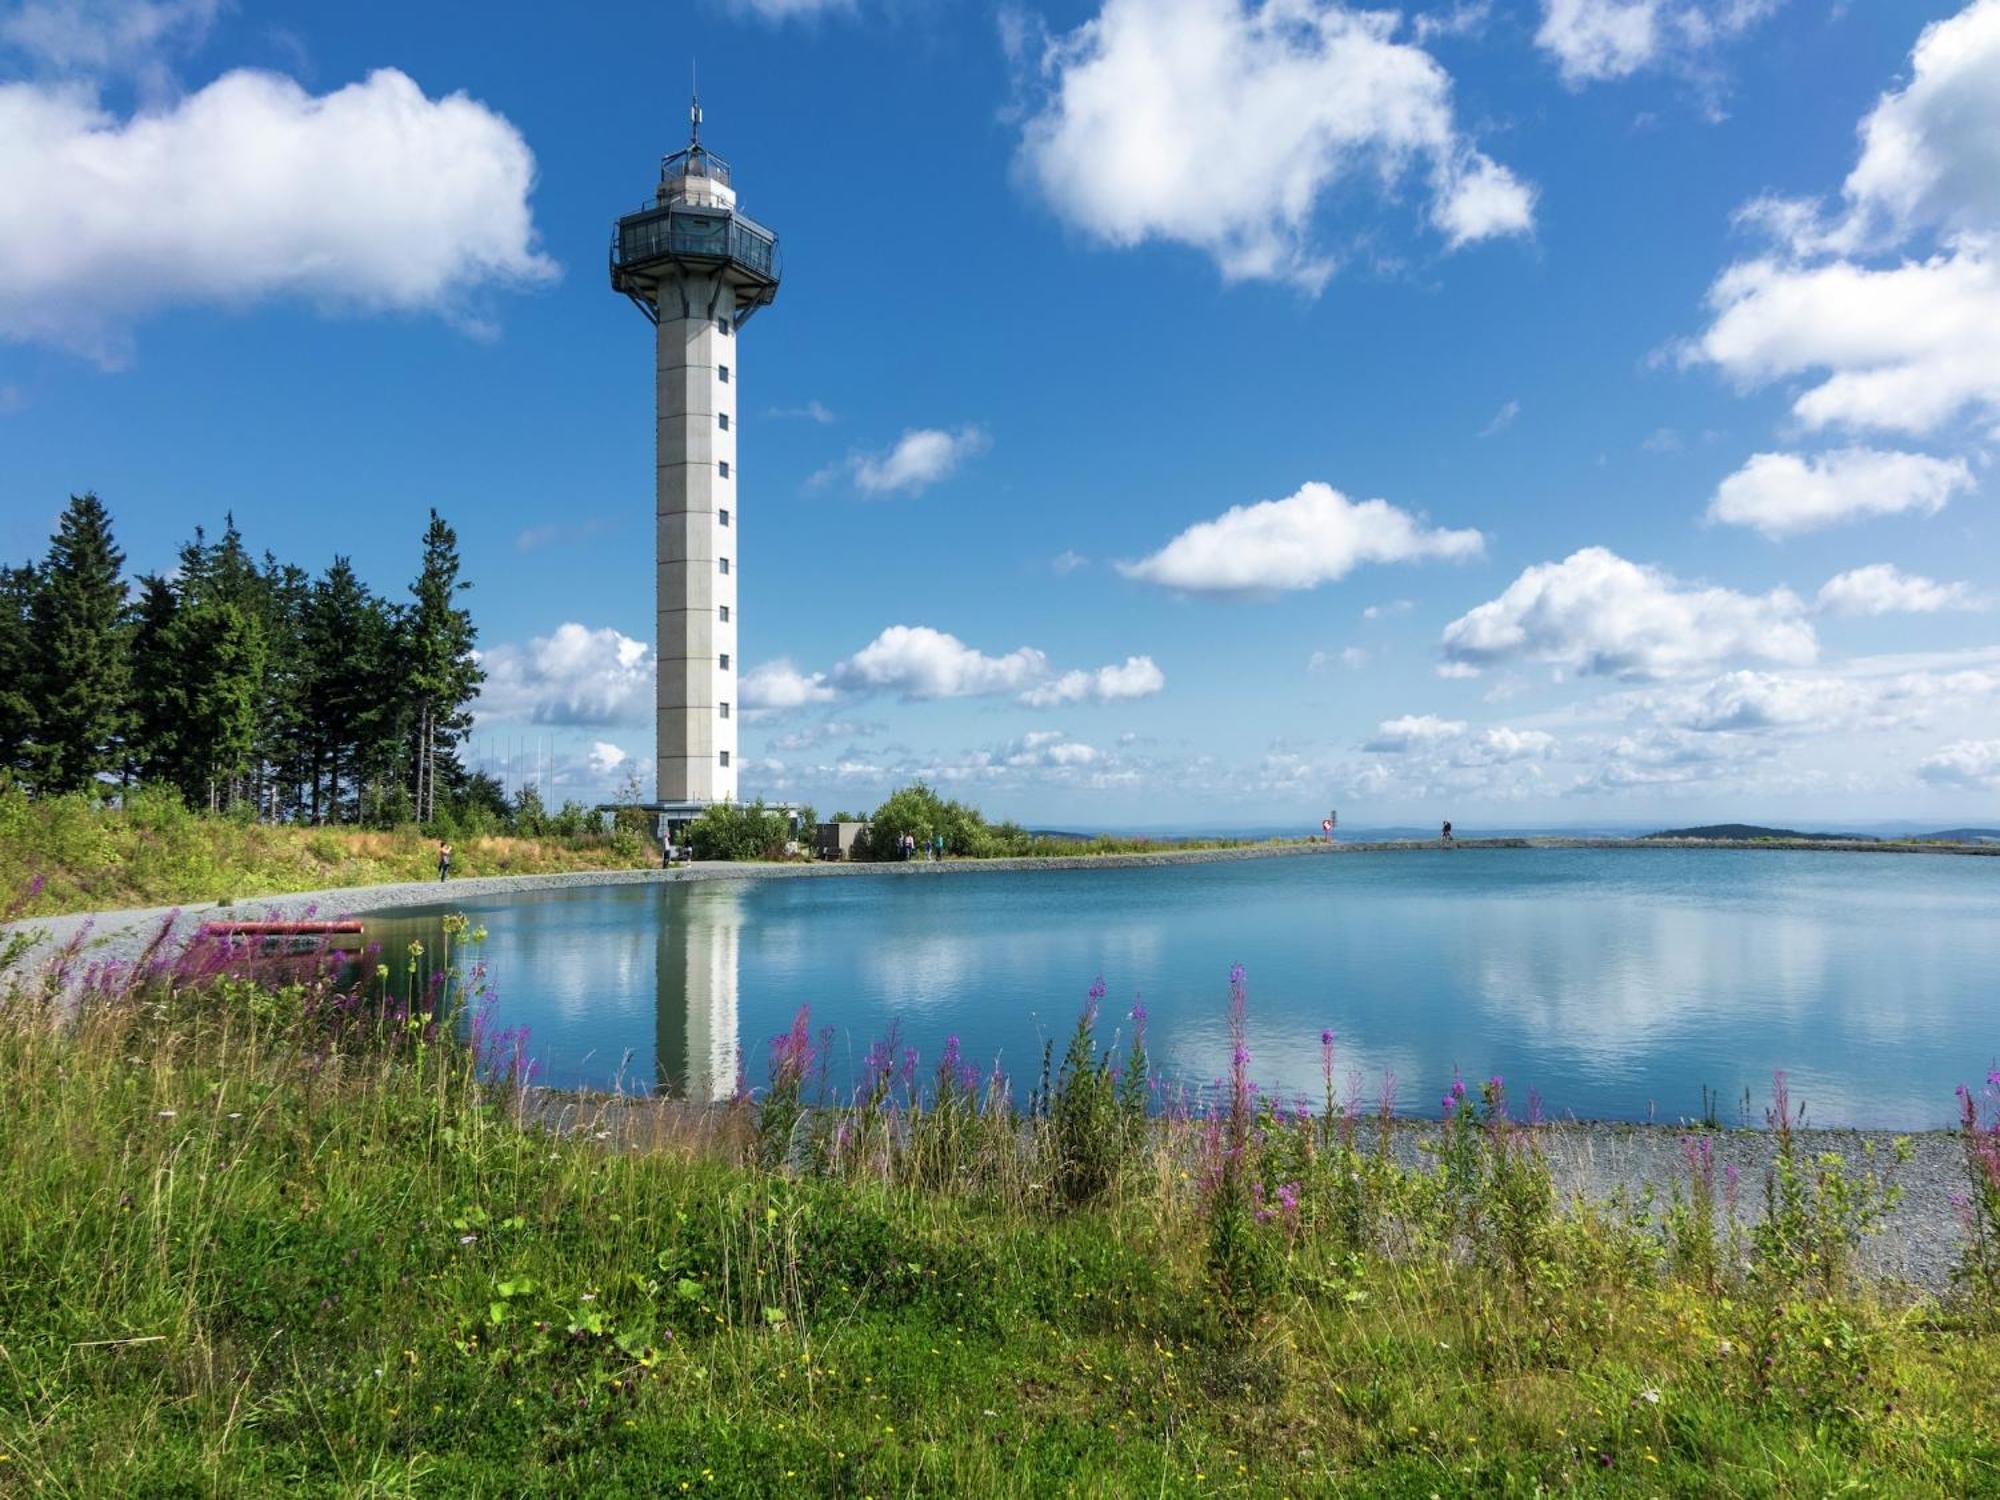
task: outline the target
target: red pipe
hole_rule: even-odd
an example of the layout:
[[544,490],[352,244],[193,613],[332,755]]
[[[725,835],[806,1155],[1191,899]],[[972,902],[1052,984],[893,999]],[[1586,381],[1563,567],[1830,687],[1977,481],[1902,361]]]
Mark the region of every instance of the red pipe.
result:
[[213,922],[204,924],[197,934],[203,937],[337,935],[361,934],[364,930],[361,922],[353,920],[342,921],[254,922]]

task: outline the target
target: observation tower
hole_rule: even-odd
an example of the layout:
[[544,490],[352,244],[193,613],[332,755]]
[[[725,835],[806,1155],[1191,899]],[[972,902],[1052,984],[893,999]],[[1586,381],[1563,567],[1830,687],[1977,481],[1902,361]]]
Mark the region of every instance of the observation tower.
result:
[[752,313],[775,300],[780,274],[776,234],[737,210],[730,166],[701,143],[702,112],[697,97],[690,106],[690,144],[663,159],[653,200],[617,222],[610,250],[610,284],[639,307],[656,328],[657,809],[670,829],[695,817],[708,803],[735,799],[741,624],[737,608],[742,524],[737,459],[741,380],[740,334]]

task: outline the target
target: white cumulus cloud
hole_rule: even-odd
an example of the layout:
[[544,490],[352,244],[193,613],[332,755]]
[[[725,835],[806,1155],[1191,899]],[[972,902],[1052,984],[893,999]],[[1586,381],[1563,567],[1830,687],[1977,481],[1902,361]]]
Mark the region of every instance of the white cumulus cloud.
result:
[[890,449],[876,454],[855,454],[814,474],[812,482],[821,485],[844,476],[862,493],[876,496],[898,493],[917,494],[950,476],[968,459],[990,446],[986,432],[974,424],[954,429],[919,428],[907,430]]
[[1741,670],[1725,674],[1696,688],[1654,697],[1644,706],[1667,727],[1702,732],[1749,732],[1793,728],[1828,730],[1853,721],[1868,710],[1873,695],[1863,685],[1838,677]]
[[1974,477],[1964,460],[1936,458],[1922,454],[1851,447],[1807,457],[1790,453],[1758,453],[1721,482],[1706,512],[1710,521],[1752,527],[1775,539],[1867,517],[1912,512],[1935,515],[1955,494],[1973,487]]
[[1471,557],[1483,550],[1479,531],[1429,528],[1416,516],[1379,498],[1356,503],[1324,482],[1309,482],[1288,498],[1232,507],[1219,517],[1190,526],[1147,559],[1117,565],[1126,576],[1188,592],[1239,593],[1305,589],[1342,578],[1357,565]]
[[41,68],[62,72],[100,74],[154,71],[165,54],[201,41],[222,7],[222,0],[24,0],[0,15],[0,48],[13,49]]
[[1878,563],[1843,572],[1823,585],[1817,598],[1820,609],[1837,614],[1871,616],[1893,613],[1932,613],[1950,610],[1978,610],[1986,607],[1986,601],[1963,582],[1939,582],[1926,577],[1906,573],[1891,564]]
[[1843,237],[1853,240],[1872,232],[1896,234],[1918,225],[1987,234],[2000,227],[2000,0],[1976,0],[1957,15],[1925,26],[1912,51],[1910,81],[1903,89],[1885,94],[1861,126],[1862,152],[1842,188],[1855,220],[1842,228]]
[[1925,434],[1969,409],[2000,416],[2000,299],[2000,264],[1980,241],[1964,241],[1949,252],[1878,268],[1844,259],[1804,265],[1787,258],[1765,257],[1731,266],[1708,294],[1713,320],[1683,357],[1690,361],[1711,363],[1749,387],[1802,376],[1808,381],[1791,410],[1810,429],[1835,425]]
[[1541,24],[1535,42],[1556,60],[1563,82],[1575,89],[1591,82],[1624,78],[1647,67],[1666,63],[1691,64],[1708,50],[1740,34],[1781,7],[1781,0],[1568,0],[1543,0]]
[[1000,750],[994,758],[1007,767],[1018,769],[1038,768],[1059,769],[1094,765],[1105,758],[1102,752],[1086,743],[1070,740],[1058,731],[1033,731]]
[[648,722],[653,709],[654,665],[648,645],[608,627],[595,629],[567,621],[548,637],[534,638],[525,645],[501,644],[479,654],[486,676],[475,710],[482,719],[505,723],[533,723],[559,725],[605,725]]
[[1430,195],[1430,220],[1452,246],[1532,229],[1534,192],[1477,148],[1455,120],[1449,75],[1426,51],[1395,38],[1399,18],[1319,0],[1105,0],[1097,15],[1066,35],[1049,38],[1039,62],[1039,93],[1025,121],[1018,162],[1021,173],[1063,219],[1101,241],[1125,248],[1157,238],[1207,252],[1227,279],[1279,279],[1316,292],[1335,269],[1314,231],[1315,212],[1339,184],[1374,181],[1387,190],[1411,172],[1421,172]]
[[330,310],[434,312],[468,325],[477,322],[471,296],[483,288],[545,282],[557,269],[538,248],[529,200],[535,161],[520,133],[502,116],[461,92],[433,100],[399,70],[388,69],[319,97],[275,74],[238,70],[166,106],[121,119],[107,110],[89,84],[18,82],[0,88],[0,337],[58,345],[114,365],[130,356],[132,323],[171,305],[240,306],[271,297],[296,297]]
[[607,776],[630,762],[631,758],[628,753],[615,744],[601,740],[592,742],[586,755],[586,763],[590,771],[597,776]]
[[988,655],[949,633],[926,626],[894,625],[825,673],[803,671],[787,660],[763,665],[745,676],[745,705],[775,711],[829,701],[841,696],[894,693],[911,702],[953,698],[1011,696],[1027,707],[1046,708],[1071,704],[1127,701],[1156,694],[1165,686],[1165,675],[1150,656],[1132,655],[1123,662],[1094,669],[1053,670],[1046,653],[1028,645],[1002,655]]
[[2000,259],[2000,0],[1975,0],[1956,15],[1925,27],[1912,51],[1909,83],[1884,95],[1860,125],[1861,151],[1830,217],[1815,200],[1766,198],[1749,205],[1743,217],[1773,233],[1781,248],[1725,269],[1709,293],[1712,323],[1683,353],[1687,361],[1712,363],[1747,386],[1803,377],[1808,382],[1792,409],[1807,424],[1931,433],[1961,415],[2000,416]]
[[1643,690],[1608,700],[1605,706],[1669,731],[1735,735],[1793,731],[1805,736],[1821,736],[1847,729],[1887,730],[1923,727],[1941,711],[1955,713],[2000,696],[2000,672],[1971,666],[1950,671],[1910,670],[1891,659],[1853,664],[1835,671],[1732,670],[1707,681]]
[[1558,742],[1553,735],[1541,730],[1518,730],[1503,725],[1481,731],[1469,749],[1469,758],[1494,762],[1510,762],[1545,759],[1554,754]]
[[1686,675],[1737,658],[1797,665],[1809,663],[1817,656],[1817,641],[1798,596],[1782,588],[1760,596],[1682,582],[1656,568],[1633,563],[1602,547],[1588,547],[1563,560],[1529,567],[1497,598],[1475,608],[1447,626],[1442,640],[1446,659],[1477,667],[1507,661],[1539,661],[1585,674],[1641,679]]
[[1434,715],[1407,715],[1380,722],[1376,733],[1361,746],[1366,751],[1377,753],[1401,753],[1463,736],[1469,727],[1464,721],[1446,720]]
[[823,673],[807,673],[796,667],[789,659],[781,658],[758,665],[744,673],[739,684],[739,693],[745,710],[781,711],[831,701],[839,695]]
[[1049,672],[1046,654],[1026,646],[1002,656],[988,656],[948,633],[930,627],[896,625],[884,629],[875,640],[834,667],[833,680],[842,690],[898,692],[908,699],[931,699],[1019,692],[1039,683]]
[[2000,788],[2000,740],[1961,740],[1945,746],[1924,760],[1919,767],[1919,774],[1925,780],[1937,785],[1978,789]]
[[1535,43],[1556,58],[1564,81],[1574,87],[1593,81],[1623,77],[1650,63],[1659,49],[1661,36],[1658,0],[1545,0],[1541,25]]
[[1130,656],[1121,665],[1109,665],[1093,670],[1076,669],[1065,672],[1022,693],[1021,700],[1026,706],[1041,708],[1084,702],[1107,702],[1137,699],[1159,693],[1165,686],[1165,675],[1149,656]]

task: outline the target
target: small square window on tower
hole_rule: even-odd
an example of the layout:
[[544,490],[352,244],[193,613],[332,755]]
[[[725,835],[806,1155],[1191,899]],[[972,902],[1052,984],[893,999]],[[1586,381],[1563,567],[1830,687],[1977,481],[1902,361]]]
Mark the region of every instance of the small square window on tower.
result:
[[730,571],[730,563],[728,557],[721,557],[718,559],[719,565],[719,572],[727,575]]
[[720,316],[716,319],[717,331],[726,336],[731,332],[730,322],[727,317]]
[[730,525],[730,512],[725,508],[718,510],[718,517],[719,525],[726,527]]
[[728,461],[723,460],[718,462],[718,470],[719,476],[726,479],[730,474],[730,466]]
[[730,752],[726,750],[719,751],[719,764],[726,769],[730,764]]
[[719,428],[722,430],[728,430],[730,426],[730,418],[727,412],[718,414]]
[[719,607],[719,615],[720,621],[725,623],[729,622],[731,615],[730,606],[724,604]]
[[718,366],[719,377],[720,383],[728,383],[730,379],[730,371],[729,366],[725,365]]
[[721,653],[719,658],[720,668],[726,671],[730,669],[730,655],[727,653]]
[[730,717],[730,704],[726,701],[719,703],[720,717],[726,719]]

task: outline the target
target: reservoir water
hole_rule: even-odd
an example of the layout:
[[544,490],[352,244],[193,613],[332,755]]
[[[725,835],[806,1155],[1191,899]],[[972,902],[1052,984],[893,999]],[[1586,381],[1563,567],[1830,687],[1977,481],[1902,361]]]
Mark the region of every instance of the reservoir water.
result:
[[440,916],[459,909],[489,930],[482,951],[498,1027],[525,1026],[541,1083],[713,1097],[765,1081],[767,1043],[807,1004],[815,1031],[831,1027],[830,1082],[844,1091],[874,1041],[896,1027],[926,1073],[954,1034],[969,1061],[1001,1064],[1024,1101],[1051,1036],[1059,1051],[1094,980],[1104,980],[1106,1037],[1143,997],[1155,1071],[1197,1087],[1227,1070],[1227,970],[1246,967],[1252,1076],[1282,1093],[1322,1093],[1321,1029],[1336,1032],[1338,1089],[1373,1102],[1391,1072],[1400,1113],[1434,1114],[1457,1068],[1472,1080],[1500,1073],[1518,1102],[1535,1088],[1550,1115],[1631,1120],[1699,1117],[1708,1087],[1724,1123],[1759,1122],[1773,1070],[1783,1068],[1814,1123],[1916,1127],[1949,1122],[1956,1083],[1982,1081],[2000,1049],[2000,859],[1753,851],[1548,849],[1397,852],[1135,868],[688,882],[558,890],[394,912],[369,923],[387,958],[419,938],[435,953]]

